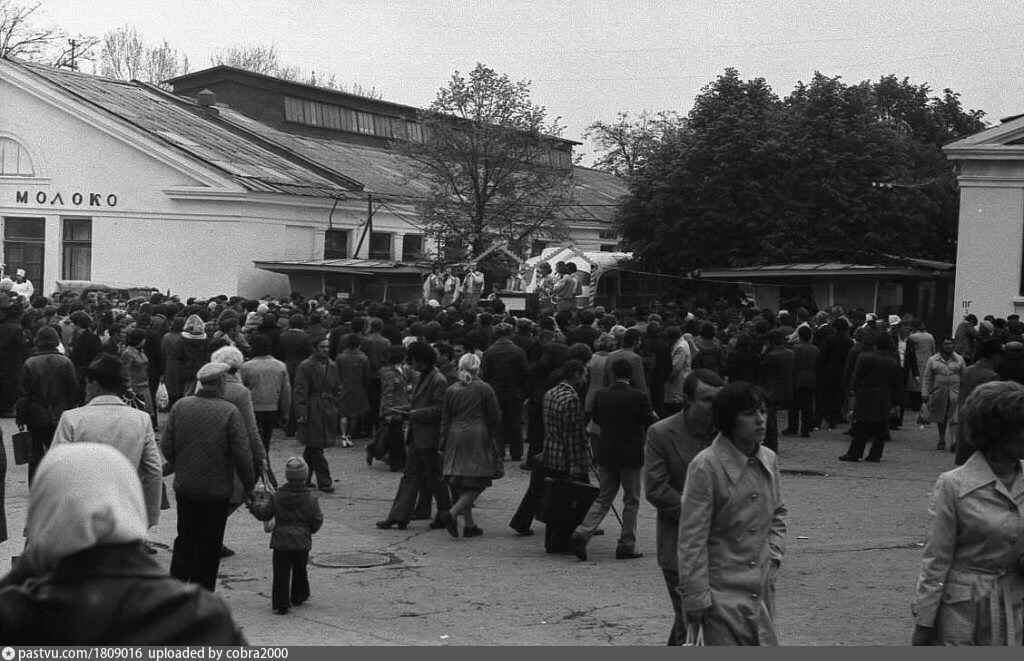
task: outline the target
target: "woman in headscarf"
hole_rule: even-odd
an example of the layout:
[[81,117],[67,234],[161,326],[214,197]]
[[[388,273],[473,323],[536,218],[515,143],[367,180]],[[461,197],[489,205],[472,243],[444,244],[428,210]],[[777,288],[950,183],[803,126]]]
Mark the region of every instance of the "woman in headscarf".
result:
[[483,531],[476,525],[472,515],[473,504],[485,488],[490,487],[497,468],[501,463],[496,437],[501,419],[500,410],[496,395],[491,386],[479,378],[481,361],[473,352],[461,356],[458,365],[458,382],[447,389],[442,407],[439,448],[443,456],[442,472],[458,499],[448,512],[443,512],[439,517],[452,537],[459,537],[459,532],[456,517],[463,516],[465,525],[461,536],[468,537],[480,536]]
[[124,455],[110,446],[84,442],[54,446],[41,463],[30,491],[26,527],[27,545],[14,570],[0,580],[0,638],[5,644],[86,645],[132,644],[137,645],[247,645],[222,599],[196,585],[187,585],[168,576],[166,570],[150,557],[143,545],[147,530],[147,518],[139,477]]

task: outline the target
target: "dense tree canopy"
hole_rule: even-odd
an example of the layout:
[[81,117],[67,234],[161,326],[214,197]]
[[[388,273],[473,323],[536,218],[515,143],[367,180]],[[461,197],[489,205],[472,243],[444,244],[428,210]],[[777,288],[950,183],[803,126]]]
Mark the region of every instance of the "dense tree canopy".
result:
[[561,237],[564,233],[564,210],[573,201],[568,144],[556,137],[562,132],[557,120],[548,123],[545,108],[531,101],[528,81],[514,81],[479,63],[467,76],[456,71],[429,108],[421,113],[423,141],[407,141],[399,146],[404,153],[422,164],[431,181],[431,194],[417,205],[426,227],[442,247],[445,258],[460,259],[479,254],[501,240],[522,252],[531,236]]
[[886,253],[951,261],[954,257],[958,199],[954,168],[942,155],[941,145],[983,129],[982,112],[963,110],[958,95],[947,89],[937,98],[926,86],[889,76],[852,85],[818,74],[781,100],[762,79],[743,81],[735,69],[729,69],[701,92],[680,130],[670,132],[631,179],[631,191],[618,216],[626,243],[648,267],[668,272],[685,272],[696,268],[823,260],[865,261],[868,256]]

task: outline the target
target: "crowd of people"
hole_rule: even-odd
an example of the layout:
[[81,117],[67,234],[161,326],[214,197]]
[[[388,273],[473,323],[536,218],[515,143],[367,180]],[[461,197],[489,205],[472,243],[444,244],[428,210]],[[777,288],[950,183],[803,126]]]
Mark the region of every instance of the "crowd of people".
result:
[[[440,267],[424,283],[424,300],[414,303],[353,302],[326,297],[179,299],[170,295],[117,301],[98,293],[64,297],[24,296],[0,283],[0,410],[31,436],[30,501],[25,552],[0,589],[18,590],[21,615],[0,607],[0,631],[18,622],[25,632],[44,630],[25,624],[44,598],[26,579],[80,568],[102,546],[114,547],[145,569],[153,593],[182,589],[155,574],[144,540],[168,501],[163,478],[172,474],[177,523],[170,576],[206,591],[188,593],[211,611],[202,641],[239,639],[229,615],[207,597],[215,591],[227,516],[244,505],[273,532],[273,609],[284,614],[310,597],[306,568],[314,534],[325,522],[315,494],[336,488],[324,448],[361,446],[368,466],[379,460],[401,474],[391,508],[375,527],[404,529],[418,519],[459,539],[485,534],[474,514],[474,501],[512,464],[530,472],[529,486],[508,525],[520,535],[532,535],[534,519],[545,519],[545,550],[586,559],[586,548],[621,490],[624,504],[615,558],[637,559],[636,519],[642,494],[657,510],[657,554],[675,614],[669,644],[682,644],[700,623],[706,644],[774,644],[774,579],[784,557],[785,517],[776,458],[782,436],[804,436],[848,422],[851,441],[842,461],[881,461],[885,444],[911,410],[921,423],[936,422],[938,450],[952,449],[972,478],[940,478],[933,510],[939,515],[926,550],[914,641],[1004,639],[1020,633],[1019,580],[982,578],[953,548],[973,542],[989,555],[984,571],[1018,572],[1017,535],[1005,550],[959,538],[953,494],[998,469],[995,490],[971,511],[983,520],[993,498],[1011,498],[1019,525],[1024,497],[1019,458],[1024,417],[978,400],[983,393],[1011,399],[1024,388],[994,391],[986,382],[1024,382],[1024,326],[1018,318],[965,318],[952,337],[935,337],[912,315],[880,317],[860,310],[776,311],[713,301],[702,307],[657,303],[625,309],[574,306],[580,278],[560,266],[558,277],[539,272],[540,307],[512,316],[497,305],[480,308],[483,279],[465,296]],[[79,542],[47,548],[55,533],[41,518],[88,474],[62,475],[79,454],[90,466],[104,462],[110,446],[128,461],[105,466],[112,487],[61,516],[95,516]],[[937,623],[952,600],[943,596],[944,571],[969,575],[971,604],[1004,603],[1000,629],[978,628],[958,638]],[[583,511],[559,514],[551,484],[592,483],[599,484]],[[277,429],[303,446],[302,456],[288,458],[280,482],[268,458]],[[137,511],[105,512],[102,497],[127,499]],[[160,642],[188,640],[172,628]],[[113,568],[102,579],[125,578]]]

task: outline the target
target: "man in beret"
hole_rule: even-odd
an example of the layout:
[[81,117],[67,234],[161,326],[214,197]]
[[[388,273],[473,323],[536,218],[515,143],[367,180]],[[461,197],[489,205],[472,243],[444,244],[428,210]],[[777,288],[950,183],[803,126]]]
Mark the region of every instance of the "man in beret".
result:
[[197,583],[211,591],[215,590],[226,521],[231,509],[230,500],[235,472],[241,480],[244,494],[251,494],[255,484],[255,472],[246,429],[238,408],[223,398],[229,366],[223,363],[208,363],[197,372],[198,393],[178,400],[171,409],[160,446],[168,465],[168,471],[175,474],[174,483],[178,520],[170,570],[171,575],[183,581]]

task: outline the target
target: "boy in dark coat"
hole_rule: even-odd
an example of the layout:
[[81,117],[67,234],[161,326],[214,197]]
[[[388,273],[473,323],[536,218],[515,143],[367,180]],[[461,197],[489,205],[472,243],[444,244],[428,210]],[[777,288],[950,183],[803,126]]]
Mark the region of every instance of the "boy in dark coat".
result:
[[317,497],[306,484],[308,470],[304,460],[292,456],[286,461],[285,472],[287,483],[271,494],[267,501],[251,503],[251,511],[257,519],[267,521],[274,519],[275,523],[271,535],[270,546],[273,550],[272,606],[277,614],[287,614],[291,605],[298,606],[308,600],[310,593],[307,569],[312,537],[320,528],[324,520]]

